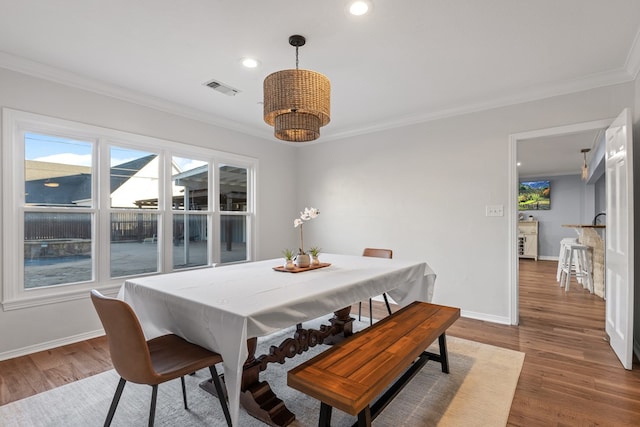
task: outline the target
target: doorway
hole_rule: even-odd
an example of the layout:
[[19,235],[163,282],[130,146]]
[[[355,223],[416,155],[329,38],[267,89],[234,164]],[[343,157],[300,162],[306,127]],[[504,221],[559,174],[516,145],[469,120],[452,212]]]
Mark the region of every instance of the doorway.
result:
[[[509,235],[510,247],[509,251],[510,261],[510,322],[513,326],[519,323],[519,257],[517,243],[519,214],[517,205],[518,201],[519,173],[517,164],[518,156],[518,145],[526,141],[534,140],[542,144],[552,138],[561,138],[577,134],[597,131],[605,129],[612,123],[614,119],[607,119],[545,129],[509,135],[509,184],[510,190],[508,211],[509,215]],[[580,150],[574,150],[579,161]],[[561,156],[557,155],[550,157],[555,160]],[[580,221],[587,221],[587,218],[579,218]],[[539,170],[548,175],[549,171]]]

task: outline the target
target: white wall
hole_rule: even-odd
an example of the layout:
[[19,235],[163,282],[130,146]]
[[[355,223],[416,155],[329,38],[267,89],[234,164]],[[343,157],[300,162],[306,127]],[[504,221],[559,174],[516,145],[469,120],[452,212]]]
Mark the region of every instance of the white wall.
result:
[[[301,147],[298,167],[300,200],[321,210],[323,218],[305,229],[306,239],[328,251],[360,254],[364,246],[388,247],[394,249],[394,258],[426,260],[438,275],[433,302],[460,307],[464,315],[509,323],[509,245],[515,245],[508,237],[508,138],[510,134],[589,121],[616,117],[625,107],[634,106],[633,84],[622,84],[603,88],[365,135]],[[502,217],[485,217],[485,205],[504,205],[506,215]]]
[[[295,246],[296,236],[290,220],[300,209],[288,190],[294,181],[294,170],[295,148],[272,141],[268,141],[222,129],[206,124],[115,99],[20,74],[0,68],[0,107],[6,107],[179,142],[212,148],[217,150],[249,156],[259,159],[258,174],[258,194],[257,209],[259,217],[257,239],[257,259],[278,257],[282,248]],[[89,299],[79,300],[20,310],[0,311],[0,360],[10,356],[83,338],[101,328]]]
[[579,175],[549,176],[528,177],[526,181],[545,180],[550,180],[551,197],[550,210],[530,211],[518,211],[524,214],[525,218],[531,215],[539,222],[538,247],[538,253],[541,258],[557,258],[559,251],[559,243],[562,238],[569,237],[578,237],[574,229],[563,227],[562,224],[573,224],[590,223],[593,216],[592,209],[585,212],[585,201],[588,192],[593,192],[593,185],[586,185],[581,179]]
[[[603,174],[594,184],[594,188],[595,192],[594,196],[595,206],[595,212],[597,213],[606,212],[606,182],[605,177]],[[606,217],[600,217],[599,220],[601,224],[606,224]]]

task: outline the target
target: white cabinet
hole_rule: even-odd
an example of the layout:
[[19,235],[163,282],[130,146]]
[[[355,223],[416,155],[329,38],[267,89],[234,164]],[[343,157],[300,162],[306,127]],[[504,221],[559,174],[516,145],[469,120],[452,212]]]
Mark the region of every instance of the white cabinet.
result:
[[520,258],[534,258],[537,262],[538,256],[538,221],[520,221],[518,225],[518,253]]

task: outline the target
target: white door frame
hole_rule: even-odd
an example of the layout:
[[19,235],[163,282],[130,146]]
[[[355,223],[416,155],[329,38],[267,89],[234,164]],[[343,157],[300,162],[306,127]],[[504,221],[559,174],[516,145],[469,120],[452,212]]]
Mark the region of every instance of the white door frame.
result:
[[509,227],[508,233],[509,243],[509,275],[510,281],[509,295],[510,307],[509,312],[510,324],[514,325],[518,325],[519,321],[519,288],[517,238],[518,213],[518,209],[517,205],[519,184],[517,167],[516,163],[517,159],[517,145],[518,141],[527,139],[571,134],[581,132],[607,128],[614,120],[613,118],[542,129],[512,134],[509,135],[508,157],[509,163],[508,173],[509,185],[508,211]]

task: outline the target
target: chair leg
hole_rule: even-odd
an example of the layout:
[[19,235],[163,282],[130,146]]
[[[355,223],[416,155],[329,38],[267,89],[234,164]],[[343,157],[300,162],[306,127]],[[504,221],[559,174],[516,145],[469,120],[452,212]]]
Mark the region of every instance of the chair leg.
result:
[[564,245],[561,243],[559,255],[558,260],[557,268],[556,281],[560,283],[560,279],[563,265],[564,251]]
[[570,289],[571,278],[573,262],[574,262],[573,255],[573,250],[574,249],[570,248],[568,253],[567,266],[567,273],[565,276],[565,291],[569,291]]
[[152,385],[152,394],[150,410],[148,426],[153,427],[154,423],[157,395],[158,385]]
[[232,423],[230,414],[226,398],[226,395],[222,385],[220,379],[214,366],[210,366],[209,368],[215,388],[226,419],[228,427],[232,427]]
[[182,391],[183,395],[184,409],[187,410],[188,410],[187,397],[186,392],[185,381],[184,376],[180,378],[181,380]]
[[358,307],[358,321],[361,321],[361,314],[362,306],[362,302],[359,302],[358,305],[359,309]]
[[118,404],[123,390],[126,383],[125,379],[121,377],[120,379],[109,410],[103,427],[108,427],[110,426]]
[[372,300],[370,297],[369,301],[369,305],[370,323],[370,327],[373,323],[373,319],[372,306]]
[[383,297],[387,308],[388,314],[391,315],[392,313],[389,301],[386,293],[383,293]]

